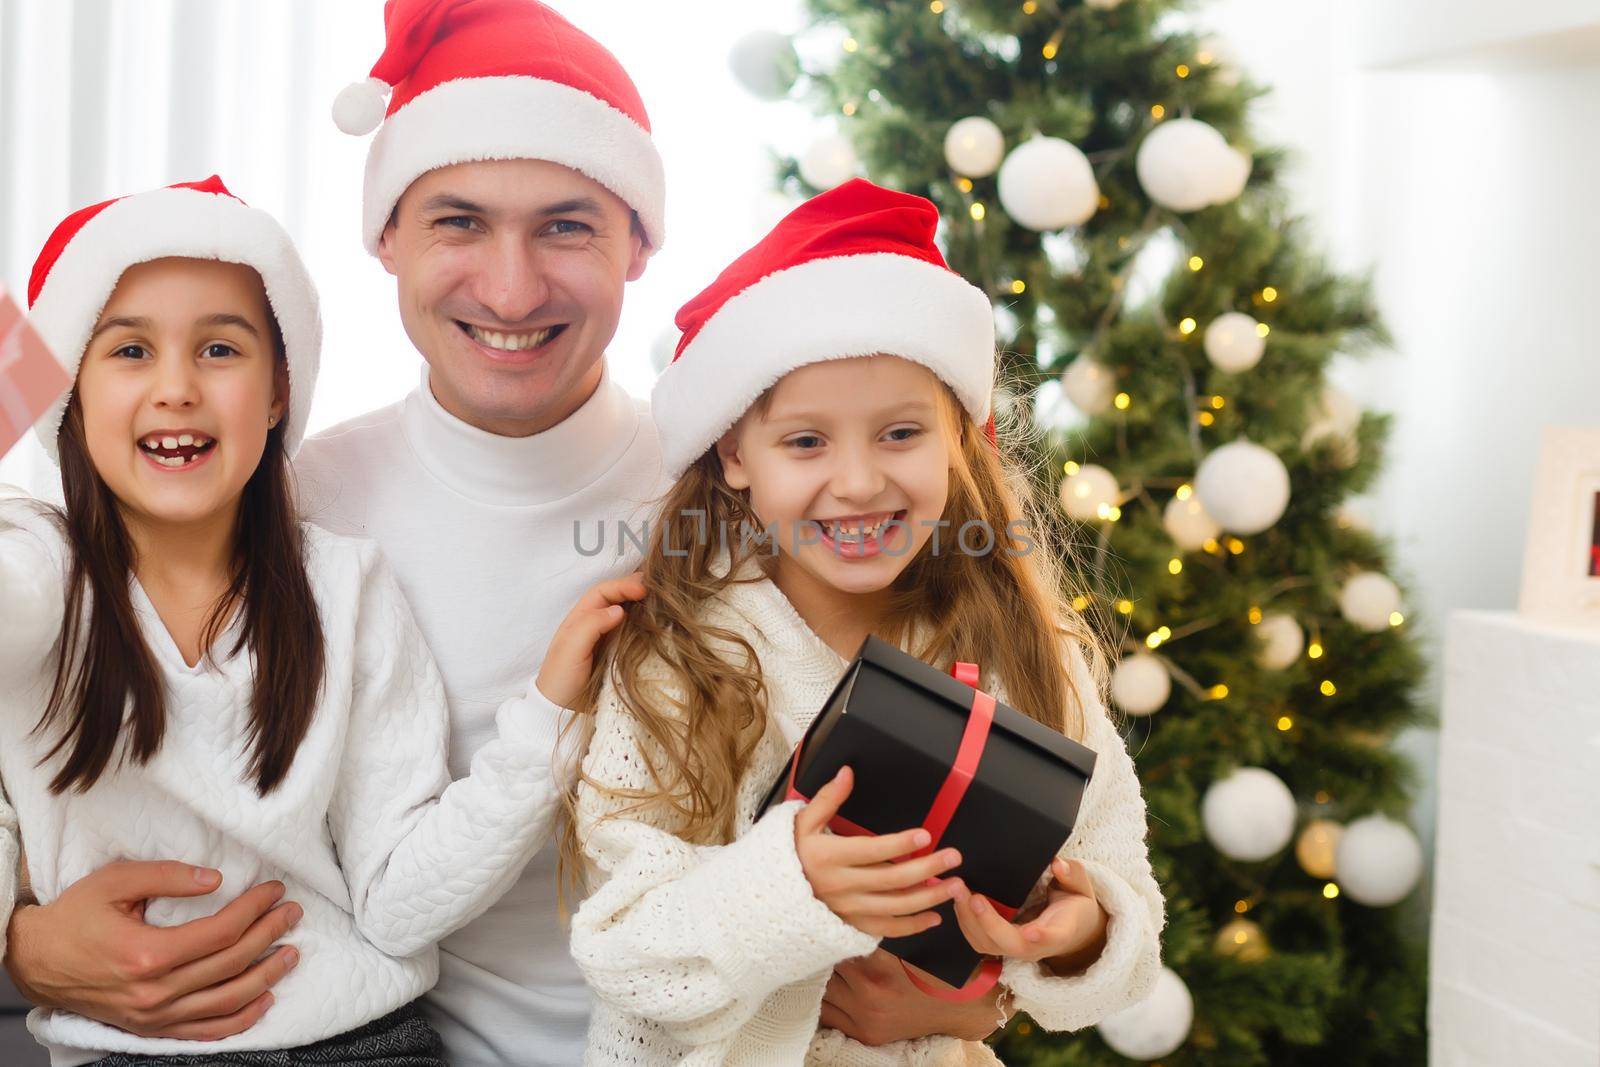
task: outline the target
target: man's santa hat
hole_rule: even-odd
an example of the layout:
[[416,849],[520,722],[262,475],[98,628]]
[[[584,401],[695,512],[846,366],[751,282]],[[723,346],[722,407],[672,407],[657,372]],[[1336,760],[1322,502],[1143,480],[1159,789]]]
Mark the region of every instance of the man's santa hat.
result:
[[[74,380],[94,327],[124,272],[137,264],[168,257],[213,260],[250,266],[259,274],[285,346],[290,383],[290,401],[283,432],[285,449],[292,455],[303,438],[319,365],[322,329],[315,287],[288,233],[268,213],[249,206],[229,192],[218,175],[98,203],[69,214],[52,232],[33,266],[28,289],[30,322]],[[68,400],[63,396],[35,424],[35,432],[51,460],[58,462],[57,438]]]
[[634,210],[652,250],[664,242],[665,178],[643,102],[625,70],[606,49],[538,0],[388,0],[385,6],[386,46],[367,79],[346,87],[333,103],[334,120],[342,131],[357,136],[379,129],[368,152],[364,183],[362,233],[364,246],[375,255],[383,229],[406,188],[427,171],[462,162],[507,159],[531,159],[555,162],[582,173],[617,195]]
[[763,392],[797,367],[830,359],[889,353],[924,365],[946,382],[975,421],[993,433],[990,411],[995,363],[995,331],[992,305],[986,294],[949,269],[934,240],[939,215],[929,200],[854,179],[800,205],[676,314],[681,336],[674,358],[653,386],[652,409],[669,473],[678,477],[746,413]]

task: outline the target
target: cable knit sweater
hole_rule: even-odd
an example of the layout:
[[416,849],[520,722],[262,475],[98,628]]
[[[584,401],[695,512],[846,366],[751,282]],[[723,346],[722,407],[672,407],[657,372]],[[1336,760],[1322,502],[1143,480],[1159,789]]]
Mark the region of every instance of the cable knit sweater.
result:
[[[16,816],[0,811],[0,932],[14,899],[18,822],[34,893],[48,904],[69,884],[114,860],[179,859],[222,871],[220,890],[199,898],[151,900],[145,919],[165,927],[210,914],[253,883],[279,878],[305,915],[283,941],[298,947],[301,962],[275,988],[275,1004],[250,1031],[215,1043],[142,1038],[70,1013],[35,1010],[28,1025],[60,1064],[86,1062],[110,1051],[187,1054],[299,1046],[349,1031],[421,996],[437,979],[437,940],[480,914],[510,885],[548,834],[555,810],[551,753],[561,713],[533,688],[498,711],[499,737],[477,750],[468,776],[452,783],[446,764],[447,712],[441,680],[388,567],[373,545],[306,526],[307,568],[325,632],[326,675],[312,723],[283,784],[262,798],[243,773],[251,676],[249,652],[189,668],[136,579],[130,585],[143,635],[163,676],[168,723],[161,751],[145,765],[115,765],[87,792],[53,796],[47,787],[56,763],[35,766],[52,738],[33,737],[50,683],[63,612],[66,544],[38,503],[0,498],[0,600],[7,608],[0,644],[0,777]],[[221,657],[236,638],[237,618],[215,647]]]
[[[865,1067],[967,1067],[999,1063],[988,1046],[943,1035],[870,1048],[818,1025],[824,988],[835,963],[872,952],[879,941],[844,922],[814,896],[796,854],[793,825],[800,802],[787,802],[755,820],[766,790],[848,664],[809,629],[783,594],[751,564],[745,573],[758,580],[735,583],[705,608],[707,621],[730,628],[748,641],[757,653],[767,690],[769,722],[739,789],[736,840],[720,846],[693,846],[674,835],[665,815],[630,812],[585,781],[579,787],[578,824],[590,875],[591,894],[573,919],[572,951],[598,999],[585,1061],[589,1066],[838,1064]],[[1104,952],[1082,975],[1050,977],[1034,962],[1006,961],[1002,977],[1017,1006],[1049,1030],[1078,1030],[1144,997],[1156,979],[1165,906],[1147,859],[1145,809],[1132,762],[1098,699],[1085,706],[1086,744],[1100,755],[1073,834],[1061,854],[1082,861],[1110,918]],[[660,757],[608,683],[602,694],[594,734],[583,765],[585,777],[613,789],[651,789],[643,756]],[[1081,657],[1074,655],[1080,692],[1096,692]]]

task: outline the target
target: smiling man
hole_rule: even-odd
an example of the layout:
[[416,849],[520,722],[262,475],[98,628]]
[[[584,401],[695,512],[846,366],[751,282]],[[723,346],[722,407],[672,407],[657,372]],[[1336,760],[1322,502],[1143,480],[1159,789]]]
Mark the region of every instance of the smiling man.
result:
[[[349,133],[378,131],[369,150],[363,199],[362,242],[396,280],[400,318],[427,367],[408,397],[307,440],[296,461],[305,517],[336,532],[375,539],[391,562],[443,675],[450,707],[449,763],[455,777],[465,774],[505,706],[527,713],[532,681],[560,619],[593,583],[629,571],[635,558],[579,552],[575,524],[638,522],[641,510],[667,486],[649,411],[610,380],[605,354],[616,329],[627,283],[640,277],[663,238],[664,178],[643,104],[626,72],[608,51],[537,0],[390,0],[385,9],[387,46],[368,79],[340,94],[334,118]],[[32,1000],[151,1036],[219,1038],[249,1028],[271,1007],[274,984],[294,978],[283,952],[268,954],[299,914],[279,883],[218,887],[194,857],[104,868],[73,886],[75,912],[54,917],[27,908],[28,929],[13,920],[5,965]],[[554,846],[532,855],[507,895],[442,944],[440,981],[425,1003],[453,1064],[460,1066],[575,1064],[581,1060],[592,1000],[572,959],[559,909]],[[940,1032],[982,1037],[993,1026],[993,1005],[950,1006],[917,994],[892,960],[880,953],[839,967],[822,1020],[872,1044]],[[216,916],[172,929],[142,923],[146,898],[219,894]],[[346,352],[333,359],[394,360],[406,352]],[[562,713],[546,702],[541,725],[553,741]]]
[[[617,328],[626,284],[640,277],[663,236],[664,180],[644,107],[629,77],[611,54],[548,8],[531,0],[393,0],[386,9],[388,46],[368,80],[342,93],[333,112],[342,129],[357,134],[379,127],[367,157],[362,240],[396,279],[401,320],[426,366],[420,387],[403,400],[309,440],[297,465],[306,517],[333,530],[376,539],[392,563],[443,674],[451,709],[450,767],[459,778],[494,731],[499,708],[529,691],[548,643],[562,617],[593,583],[628,571],[633,560],[575,550],[576,524],[629,519],[662,489],[658,444],[645,407],[610,380],[605,353]],[[591,999],[571,956],[559,908],[555,847],[539,850],[505,897],[441,945],[441,976],[426,1004],[454,1065],[571,1064],[581,1060]],[[562,713],[547,704],[542,725],[553,740]],[[380,126],[378,102],[391,93]]]

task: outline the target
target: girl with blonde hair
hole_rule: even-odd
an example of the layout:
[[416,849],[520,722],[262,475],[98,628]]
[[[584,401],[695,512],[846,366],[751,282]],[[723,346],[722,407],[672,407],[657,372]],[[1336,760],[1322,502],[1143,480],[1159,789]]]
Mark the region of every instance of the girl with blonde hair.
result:
[[[948,269],[932,240],[939,216],[929,201],[856,180],[802,204],[677,315],[684,336],[651,401],[673,485],[661,503],[642,568],[643,600],[603,610],[625,619],[600,648],[598,669],[580,685],[593,642],[578,637],[596,616],[576,611],[540,677],[550,698],[596,712],[574,804],[569,864],[581,862],[591,893],[573,918],[572,951],[597,997],[587,1064],[994,1064],[988,1046],[941,1035],[872,1048],[844,1037],[824,993],[834,965],[940,921],[933,909],[951,900],[964,933],[978,951],[1003,957],[1002,997],[1050,1030],[1078,1030],[1143,997],[1156,978],[1164,907],[1146,855],[1144,806],[1131,761],[1099,698],[1094,637],[1065,603],[1051,520],[996,443],[990,412],[994,366],[993,310],[986,296]],[[795,800],[759,814],[768,788],[868,633],[944,669],[957,659],[979,663],[986,692],[1094,749],[1100,757],[1073,835],[1040,884],[1028,922],[1013,925],[961,882],[960,857],[947,848],[909,859],[929,838],[919,827],[877,837],[830,836],[824,827],[852,788],[848,769],[804,805]]]

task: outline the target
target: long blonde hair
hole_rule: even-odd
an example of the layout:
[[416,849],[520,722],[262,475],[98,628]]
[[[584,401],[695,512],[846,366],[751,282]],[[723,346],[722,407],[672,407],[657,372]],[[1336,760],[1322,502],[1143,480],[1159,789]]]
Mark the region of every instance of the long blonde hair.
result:
[[[766,690],[754,650],[739,633],[706,623],[702,607],[734,581],[747,560],[757,557],[770,575],[770,554],[744,537],[708,537],[706,532],[761,527],[744,493],[728,486],[714,446],[684,473],[661,502],[641,567],[647,598],[628,607],[627,619],[608,639],[576,711],[593,713],[608,674],[618,699],[665,761],[643,757],[655,788],[624,793],[579,776],[607,797],[628,802],[616,814],[649,810],[665,816],[677,835],[695,844],[727,843],[736,835],[737,790],[766,727]],[[915,634],[919,647],[906,650],[943,670],[958,659],[976,663],[999,683],[1010,706],[1079,741],[1085,733],[1083,682],[1099,688],[1103,674],[1101,647],[1087,619],[1066,605],[1073,595],[1066,576],[1071,557],[1065,520],[1027,470],[1000,454],[946,386],[942,391],[945,423],[960,443],[952,449],[949,494],[943,517],[952,532],[973,520],[985,523],[996,539],[990,552],[933,551],[926,545],[894,581],[877,636],[904,648]],[[567,793],[560,861],[563,889],[575,884],[582,867],[574,788]],[[1069,659],[1074,644],[1090,669],[1075,679]],[[571,720],[587,737],[593,714],[580,714]],[[770,388],[753,407],[764,414],[772,396]],[[720,562],[726,549],[732,566]]]

